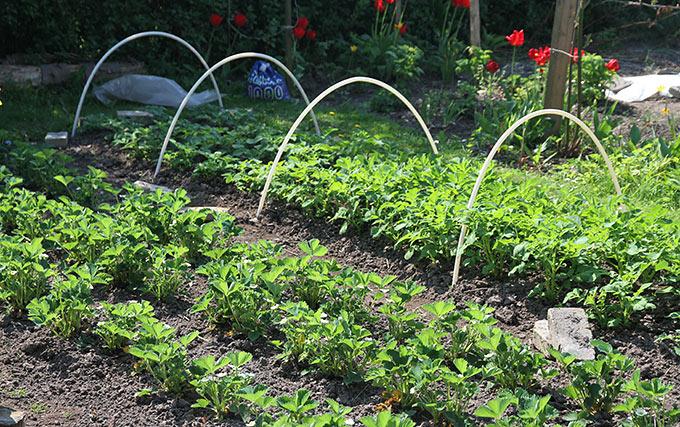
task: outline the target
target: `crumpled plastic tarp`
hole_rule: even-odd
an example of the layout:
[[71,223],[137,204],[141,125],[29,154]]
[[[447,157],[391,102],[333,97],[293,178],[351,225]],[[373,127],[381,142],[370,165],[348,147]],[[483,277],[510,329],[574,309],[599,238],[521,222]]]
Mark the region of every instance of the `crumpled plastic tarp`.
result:
[[[658,75],[649,75],[630,77],[622,77],[622,80],[630,82],[631,85],[615,93],[609,90],[605,92],[607,98],[615,101],[630,102],[642,101],[657,93],[665,97],[673,96],[669,93],[668,89],[675,86],[680,86],[680,74],[660,74]],[[659,92],[660,86],[664,88]]]
[[[187,93],[178,83],[173,80],[157,76],[147,75],[130,74],[110,81],[94,89],[94,93],[98,100],[106,104],[111,102],[115,99],[121,99],[134,102],[178,108]],[[215,90],[208,90],[192,94],[186,106],[191,107],[218,100],[218,96]]]

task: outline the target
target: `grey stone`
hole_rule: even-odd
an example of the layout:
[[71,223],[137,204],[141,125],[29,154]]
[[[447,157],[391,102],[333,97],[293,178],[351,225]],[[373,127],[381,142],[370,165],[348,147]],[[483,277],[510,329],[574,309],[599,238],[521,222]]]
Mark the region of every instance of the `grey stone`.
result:
[[535,322],[533,330],[533,343],[536,349],[538,350],[546,356],[549,356],[548,348],[551,347],[552,341],[549,329],[547,320],[539,320]]
[[628,81],[621,77],[617,75],[615,75],[613,80],[607,87],[609,90],[615,93],[619,92],[619,91],[632,85],[632,82]]
[[674,86],[669,88],[669,93],[674,97],[680,99],[680,86]]
[[170,188],[153,184],[138,180],[139,181],[135,181],[133,185],[138,188],[140,188],[145,191],[152,192],[154,192],[159,189],[164,193],[169,193],[174,191],[170,189]]
[[45,139],[45,145],[54,148],[62,148],[67,146],[68,142],[68,132],[50,132],[46,134]]
[[14,410],[8,407],[0,406],[0,427],[24,427],[25,412]]
[[155,117],[153,114],[149,112],[136,110],[121,110],[117,111],[118,118],[123,119],[151,120]]
[[592,360],[596,357],[594,347],[589,343],[592,339],[592,335],[585,312],[582,308],[552,308],[548,310],[547,319],[549,331],[551,338],[552,347],[557,350],[564,353],[568,353],[574,356],[579,360]]

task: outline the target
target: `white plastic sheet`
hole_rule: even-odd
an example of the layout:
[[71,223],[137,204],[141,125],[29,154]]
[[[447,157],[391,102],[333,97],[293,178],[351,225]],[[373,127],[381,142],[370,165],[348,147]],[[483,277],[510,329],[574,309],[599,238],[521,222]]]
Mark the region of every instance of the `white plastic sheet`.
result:
[[[159,105],[177,108],[182,102],[187,93],[178,83],[173,80],[158,76],[131,74],[110,81],[94,89],[94,93],[98,100],[106,104],[110,103],[115,99],[119,99],[146,104]],[[189,98],[187,106],[195,106],[218,100],[218,96],[215,90],[207,90],[193,95]]]
[[[669,93],[668,89],[675,86],[680,86],[680,74],[672,74],[668,75],[649,75],[630,77],[623,77],[622,79],[632,84],[616,93],[607,90],[605,94],[608,99],[625,102],[633,102],[642,101],[650,97],[656,93],[660,93],[661,96],[668,97],[673,96]],[[663,87],[661,91],[658,90]]]

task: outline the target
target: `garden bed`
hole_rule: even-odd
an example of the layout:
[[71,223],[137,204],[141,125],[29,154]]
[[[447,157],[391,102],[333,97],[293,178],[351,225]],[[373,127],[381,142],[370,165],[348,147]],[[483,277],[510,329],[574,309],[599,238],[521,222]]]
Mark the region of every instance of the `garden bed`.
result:
[[[211,411],[189,407],[197,397],[193,392],[178,396],[162,391],[135,398],[137,392],[154,384],[154,380],[146,371],[133,374],[138,359],[127,353],[102,348],[90,328],[70,339],[56,338],[47,328],[36,326],[24,316],[18,319],[5,313],[1,322],[0,375],[3,379],[1,404],[29,411],[27,423],[41,425],[219,425]],[[513,278],[491,279],[474,270],[467,269],[455,289],[450,289],[451,265],[446,262],[405,261],[403,250],[393,249],[393,243],[384,237],[373,238],[368,231],[351,228],[344,234],[340,234],[340,225],[308,215],[296,205],[275,200],[269,203],[259,221],[254,220],[259,193],[245,193],[217,178],[203,179],[166,168],[158,179],[158,184],[187,190],[193,206],[217,206],[227,208],[243,231],[234,241],[253,243],[263,239],[280,244],[288,257],[305,256],[297,244],[316,239],[329,250],[323,259],[335,259],[341,267],[352,266],[365,273],[376,273],[381,276],[395,275],[398,281],[412,280],[426,289],[407,304],[408,309],[421,315],[425,322],[433,317],[421,307],[432,302],[450,300],[461,310],[467,302],[489,305],[499,328],[517,337],[523,344],[530,345],[534,321],[545,318],[549,303],[526,296],[540,279],[531,274]],[[227,327],[214,326],[200,313],[191,313],[191,308],[207,287],[206,279],[191,269],[190,280],[181,285],[180,292],[168,303],[153,301],[156,318],[175,329],[177,337],[196,331],[201,335],[188,346],[189,359],[209,355],[217,356],[238,350],[251,353],[253,358],[243,369],[253,375],[254,383],[269,386],[269,396],[293,395],[297,390],[306,389],[321,405],[317,410],[328,411],[323,399],[330,398],[353,410],[348,416],[356,422],[362,417],[374,415],[378,407],[387,408],[384,388],[364,382],[346,385],[341,378],[325,375],[317,370],[305,373],[305,367],[276,357],[282,351],[263,338],[253,341]],[[635,365],[645,379],[658,378],[676,388],[667,395],[667,404],[680,403],[680,366],[669,342],[654,342],[658,336],[677,327],[675,322],[664,317],[670,307],[660,307],[658,311],[648,310],[626,329],[601,329],[594,324],[593,337],[608,342],[625,355],[635,359]],[[80,174],[85,174],[89,165],[108,173],[107,181],[117,187],[139,179],[150,181],[152,163],[131,158],[123,151],[108,144],[109,132],[91,131],[77,137],[64,152],[74,158],[72,165]],[[557,391],[566,385],[564,375],[548,380],[540,380],[530,391],[539,395],[551,397],[550,404],[563,414],[579,409]],[[118,303],[146,298],[138,293],[115,287],[96,287],[92,296],[96,306],[100,302]],[[466,407],[469,414],[495,397],[497,389],[482,387]],[[624,414],[595,416],[599,425],[614,425]],[[430,425],[427,413],[421,410],[411,417],[420,426]],[[388,332],[383,320],[371,327],[372,334],[378,338]],[[228,425],[244,425],[233,413],[221,423]],[[392,402],[393,413],[401,410],[397,403]],[[478,423],[483,423],[483,418],[473,418]]]

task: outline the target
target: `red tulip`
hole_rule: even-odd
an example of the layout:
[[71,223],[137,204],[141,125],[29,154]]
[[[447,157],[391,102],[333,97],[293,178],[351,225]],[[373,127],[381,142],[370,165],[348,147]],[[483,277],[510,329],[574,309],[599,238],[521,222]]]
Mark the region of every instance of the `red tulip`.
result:
[[220,25],[223,19],[223,18],[221,15],[217,14],[211,14],[210,17],[210,23],[212,26],[216,26]]
[[464,7],[469,9],[470,7],[470,0],[452,0],[452,6],[457,7]]
[[505,37],[508,41],[511,46],[521,46],[524,42],[524,34],[523,29],[519,31],[515,30],[514,30],[512,34],[508,36]]
[[305,30],[309,22],[308,18],[300,17],[298,17],[296,25],[296,27],[299,27]]
[[499,70],[499,66],[498,63],[493,60],[489,60],[487,64],[486,65],[486,70],[491,73],[495,73]]
[[407,28],[407,24],[402,24],[400,28],[399,29],[399,34],[401,35],[405,34]]
[[573,50],[570,58],[573,63],[577,63],[579,60],[579,58],[582,58],[584,54],[584,52],[582,49],[580,54],[579,56],[578,48],[574,48]]
[[317,33],[315,30],[307,30],[306,35],[308,39],[312,40],[316,37]]
[[238,14],[234,16],[234,23],[237,27],[241,27],[245,26],[246,22],[246,16],[243,14]]
[[375,9],[379,11],[380,12],[384,12],[386,8],[386,7],[383,2],[383,0],[375,0],[374,5]]
[[614,58],[612,58],[606,65],[606,67],[609,71],[616,72],[620,69],[620,66],[618,60]]
[[296,38],[299,39],[303,38],[305,36],[306,32],[303,28],[299,27],[295,27],[293,30],[293,33]]
[[536,65],[542,66],[546,65],[550,58],[550,47],[542,47],[539,49],[533,49],[535,48],[530,49],[528,54],[530,58],[538,64]]

